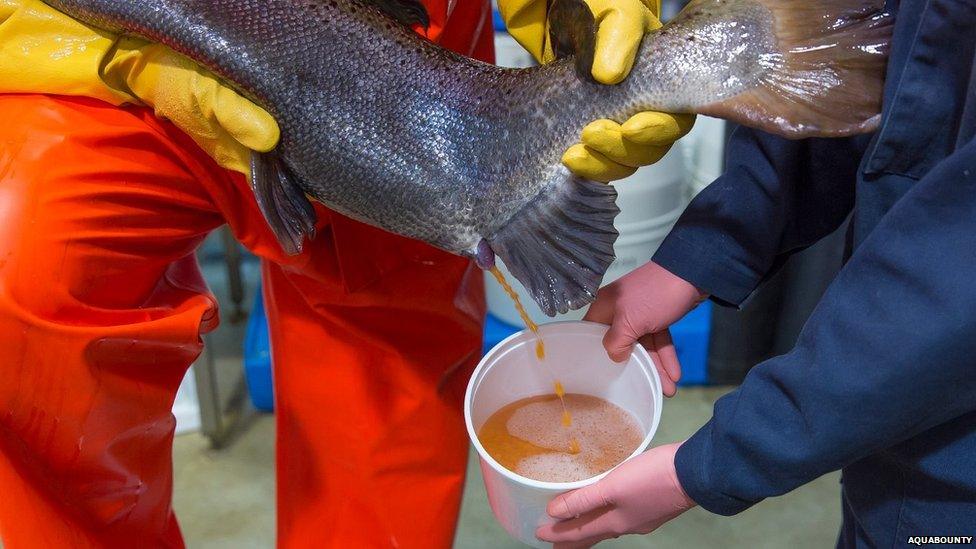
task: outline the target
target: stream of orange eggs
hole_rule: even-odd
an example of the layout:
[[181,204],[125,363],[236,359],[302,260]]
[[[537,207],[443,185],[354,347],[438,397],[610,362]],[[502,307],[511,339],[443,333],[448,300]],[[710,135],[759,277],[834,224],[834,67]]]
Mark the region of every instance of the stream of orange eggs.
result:
[[[545,359],[545,347],[537,324],[530,318],[519,297],[498,267],[494,266],[490,272],[513,301],[517,311],[523,321],[536,337],[535,354],[540,363]],[[563,427],[568,428],[572,426],[572,417],[565,403],[565,390],[560,381],[554,379],[554,391],[560,400],[563,410],[562,421]],[[579,453],[580,449],[577,439],[573,437],[570,442],[570,453],[574,454]]]

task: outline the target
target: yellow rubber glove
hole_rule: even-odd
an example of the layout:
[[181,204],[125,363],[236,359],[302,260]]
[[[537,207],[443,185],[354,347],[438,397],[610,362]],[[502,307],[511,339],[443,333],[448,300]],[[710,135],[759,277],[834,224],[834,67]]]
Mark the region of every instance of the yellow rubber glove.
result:
[[[593,180],[608,182],[630,176],[641,166],[652,164],[663,158],[675,141],[691,130],[695,116],[645,112],[636,115],[622,124],[609,120],[596,120],[583,129],[580,142],[567,150],[562,159],[565,165],[580,176]],[[642,39],[646,33],[662,26],[657,16],[660,11],[660,0],[583,0],[593,13],[597,26],[596,46],[592,71],[595,80],[608,85],[614,85],[624,80],[632,68]],[[499,11],[511,35],[541,63],[552,62],[554,56],[549,38],[547,15],[548,0],[498,0]]]
[[187,58],[163,46],[132,38],[121,37],[91,28],[51,8],[39,0],[0,0],[0,93],[42,93],[90,97],[116,104],[140,104],[152,107],[158,116],[168,119],[185,132],[222,166],[249,175],[250,151],[268,152],[276,146],[280,136],[279,129],[272,116],[224,85],[214,76]]
[[567,167],[579,176],[596,181],[608,182],[629,177],[640,167],[654,164],[664,157],[676,141],[689,132],[695,121],[694,115],[677,115],[659,112],[641,112],[622,124],[606,119],[597,120],[587,125],[582,131],[581,142],[570,147],[564,154],[562,160]]

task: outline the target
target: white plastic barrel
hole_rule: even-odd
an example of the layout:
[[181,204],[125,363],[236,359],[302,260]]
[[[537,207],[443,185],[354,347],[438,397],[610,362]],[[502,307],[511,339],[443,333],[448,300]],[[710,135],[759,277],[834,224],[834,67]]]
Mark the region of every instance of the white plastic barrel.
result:
[[513,38],[508,33],[496,33],[494,39],[496,62],[497,65],[510,68],[521,68],[530,67],[536,64],[535,59]]
[[685,156],[690,176],[689,188],[689,200],[695,196],[721,175],[723,170],[726,140],[726,122],[721,119],[702,116],[698,116],[694,128],[683,140]]
[[608,327],[590,322],[555,322],[539,327],[547,349],[544,364],[535,358],[535,335],[526,331],[515,334],[500,343],[483,358],[469,381],[464,404],[465,420],[469,436],[478,453],[490,506],[497,520],[516,539],[535,547],[550,547],[535,537],[534,532],[540,526],[551,521],[545,510],[549,501],[558,494],[594,483],[608,473],[573,483],[542,482],[521,476],[503,467],[489,455],[479,441],[477,433],[492,414],[507,405],[524,398],[553,393],[554,379],[561,381],[567,392],[595,396],[611,402],[632,415],[645,434],[641,444],[630,457],[638,455],[648,448],[659,424],[663,399],[660,379],[651,358],[641,345],[636,346],[628,362],[623,365],[610,361],[601,343]]

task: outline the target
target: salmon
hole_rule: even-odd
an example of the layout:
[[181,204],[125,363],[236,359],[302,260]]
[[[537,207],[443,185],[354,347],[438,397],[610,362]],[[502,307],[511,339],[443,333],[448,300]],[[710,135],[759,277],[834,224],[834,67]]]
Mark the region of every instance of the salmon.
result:
[[578,178],[561,164],[562,153],[577,140],[584,125],[601,117],[621,121],[643,110],[712,115],[790,138],[845,136],[872,131],[878,123],[892,19],[877,0],[693,0],[673,21],[644,37],[632,74],[620,85],[602,86],[590,78],[595,24],[591,12],[578,0],[557,0],[551,5],[552,39],[561,58],[548,65],[524,69],[501,68],[450,52],[423,38],[410,27],[425,24],[428,15],[415,0],[45,0],[48,4],[94,27],[166,44],[217,75],[233,88],[275,116],[281,129],[281,142],[273,152],[254,154],[251,181],[258,204],[286,252],[299,253],[316,228],[310,198],[357,220],[472,258],[487,270],[499,256],[547,314],[553,315],[590,304],[614,256],[616,201],[615,187]]

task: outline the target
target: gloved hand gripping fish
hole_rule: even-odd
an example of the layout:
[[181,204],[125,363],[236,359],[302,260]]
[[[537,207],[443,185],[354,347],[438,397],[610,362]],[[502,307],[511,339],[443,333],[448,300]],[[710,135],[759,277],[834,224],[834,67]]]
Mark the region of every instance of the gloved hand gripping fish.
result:
[[50,5],[96,27],[164,43],[218,75],[277,119],[283,135],[277,150],[253,157],[252,184],[260,207],[286,251],[297,254],[314,231],[314,214],[307,196],[353,218],[475,259],[482,268],[491,267],[499,255],[548,315],[588,305],[614,257],[616,198],[614,187],[576,178],[559,162],[586,123],[603,117],[621,121],[642,110],[714,115],[791,138],[850,135],[872,131],[878,120],[892,18],[881,12],[879,0],[693,0],[674,20],[645,38],[630,78],[618,86],[603,86],[589,80],[587,66],[592,62],[593,16],[576,0],[556,0],[549,11],[559,32],[552,37],[563,60],[530,69],[502,69],[451,53],[417,35],[406,24],[427,20],[417,0],[48,0]]

